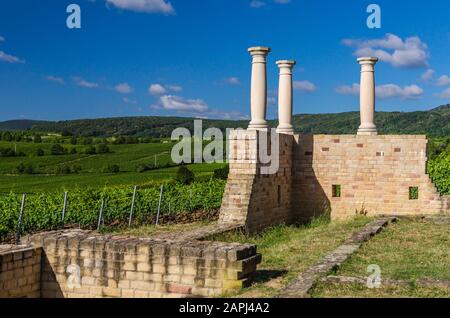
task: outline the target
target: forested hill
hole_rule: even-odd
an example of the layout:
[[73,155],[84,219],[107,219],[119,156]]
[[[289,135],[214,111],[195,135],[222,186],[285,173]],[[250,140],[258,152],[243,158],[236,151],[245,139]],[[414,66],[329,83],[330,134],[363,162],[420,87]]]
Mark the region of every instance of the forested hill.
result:
[[[170,137],[172,131],[178,127],[186,127],[192,131],[193,125],[193,118],[170,117],[124,117],[120,118],[109,118],[48,122],[25,120],[19,120],[0,122],[0,130],[33,130],[39,132],[50,132],[88,136],[110,136],[114,135],[131,136]],[[450,136],[450,104],[427,111],[405,112],[377,112],[376,117],[376,122],[379,132],[383,134],[426,134],[430,136]],[[303,114],[295,115],[293,121],[296,132],[306,134],[354,134],[359,126],[359,112],[346,112],[348,113],[324,114]],[[221,129],[230,128],[247,128],[248,121],[215,120],[203,120],[203,129],[210,127],[216,127]],[[275,128],[277,121],[273,120],[269,123]]]

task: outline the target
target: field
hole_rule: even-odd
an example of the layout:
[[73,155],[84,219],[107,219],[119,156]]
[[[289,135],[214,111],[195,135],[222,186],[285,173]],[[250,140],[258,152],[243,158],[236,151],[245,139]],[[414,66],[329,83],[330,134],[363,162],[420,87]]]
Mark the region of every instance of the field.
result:
[[[27,156],[19,157],[0,157],[0,193],[6,193],[11,191],[28,193],[61,191],[73,188],[95,187],[129,185],[140,185],[153,182],[162,182],[172,180],[178,167],[165,167],[172,164],[170,153],[174,144],[170,142],[113,145],[108,143],[109,153],[95,154],[84,154],[88,145],[73,145],[65,143],[63,145],[69,152],[73,148],[77,149],[77,154],[51,155],[50,153],[53,143],[49,142],[36,143],[26,142],[8,142],[0,141],[0,148],[16,148],[18,152],[22,152]],[[210,177],[215,169],[221,168],[225,164],[198,164],[188,166],[194,173],[197,180],[206,179]],[[32,165],[35,171],[33,174],[18,174],[15,170],[20,163],[27,165]],[[57,169],[66,166],[70,167],[77,166],[81,170],[77,173],[64,174],[56,173]],[[117,173],[104,172],[104,169],[112,165],[118,165],[121,170]],[[157,169],[137,173],[136,168],[140,165],[147,165]],[[45,156],[36,156],[37,149],[42,149]]]

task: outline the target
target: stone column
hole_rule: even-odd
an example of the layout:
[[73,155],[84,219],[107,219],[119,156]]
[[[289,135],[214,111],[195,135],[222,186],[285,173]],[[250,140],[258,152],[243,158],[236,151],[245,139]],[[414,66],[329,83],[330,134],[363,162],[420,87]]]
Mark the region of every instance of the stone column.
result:
[[296,63],[295,61],[281,60],[276,62],[280,70],[279,77],[278,105],[279,121],[279,125],[277,128],[277,133],[289,134],[293,134],[294,130],[292,124],[293,100],[293,91],[292,74],[292,70]]
[[266,63],[266,58],[271,49],[267,47],[252,47],[248,49],[253,59],[252,64],[251,93],[251,120],[248,129],[253,130],[268,130],[268,125],[266,119],[267,95],[267,86]]
[[377,135],[377,130],[376,126],[374,122],[375,108],[375,89],[374,66],[378,62],[378,58],[370,57],[362,57],[357,60],[361,67],[360,97],[360,110],[361,124],[358,130],[358,135]]

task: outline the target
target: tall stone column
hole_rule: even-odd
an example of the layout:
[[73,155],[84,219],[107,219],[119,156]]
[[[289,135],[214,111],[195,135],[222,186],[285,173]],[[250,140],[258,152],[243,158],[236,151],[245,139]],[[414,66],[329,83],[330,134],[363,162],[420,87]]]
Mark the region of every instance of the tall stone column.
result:
[[357,60],[361,67],[360,97],[360,110],[361,124],[358,130],[358,135],[377,135],[377,130],[376,126],[374,122],[375,110],[375,88],[374,65],[378,62],[378,58],[370,57],[362,57]]
[[268,125],[266,119],[267,97],[267,86],[266,63],[266,58],[271,49],[267,47],[252,47],[248,49],[253,59],[252,64],[251,93],[251,120],[248,129],[253,130],[268,130]]
[[281,60],[276,62],[280,70],[279,77],[278,105],[279,120],[279,124],[277,128],[277,133],[289,134],[293,134],[294,130],[292,124],[293,100],[293,91],[292,74],[292,70],[296,63],[295,61],[285,60]]

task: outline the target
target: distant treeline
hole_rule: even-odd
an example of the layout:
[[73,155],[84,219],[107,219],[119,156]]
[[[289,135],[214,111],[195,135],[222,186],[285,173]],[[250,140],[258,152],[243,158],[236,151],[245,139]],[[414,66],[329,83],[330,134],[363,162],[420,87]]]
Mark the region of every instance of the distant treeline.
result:
[[[37,132],[48,132],[87,137],[100,137],[123,136],[165,138],[170,137],[172,132],[175,128],[182,127],[188,128],[192,133],[194,122],[194,118],[164,117],[123,117],[121,118],[112,118],[77,120],[53,122],[36,122],[28,121],[24,123],[20,121],[12,121],[0,123],[0,130],[13,130],[16,125],[19,131],[25,127],[29,130]],[[376,112],[376,121],[378,131],[382,134],[423,134],[436,137],[450,135],[450,104],[427,111],[405,112]],[[302,114],[294,116],[293,123],[297,133],[308,134],[355,134],[359,125],[359,111],[333,114]],[[246,128],[249,121],[215,120],[203,120],[203,128],[216,127],[223,131],[227,128]],[[277,120],[272,120],[268,123],[274,128],[277,124]]]

